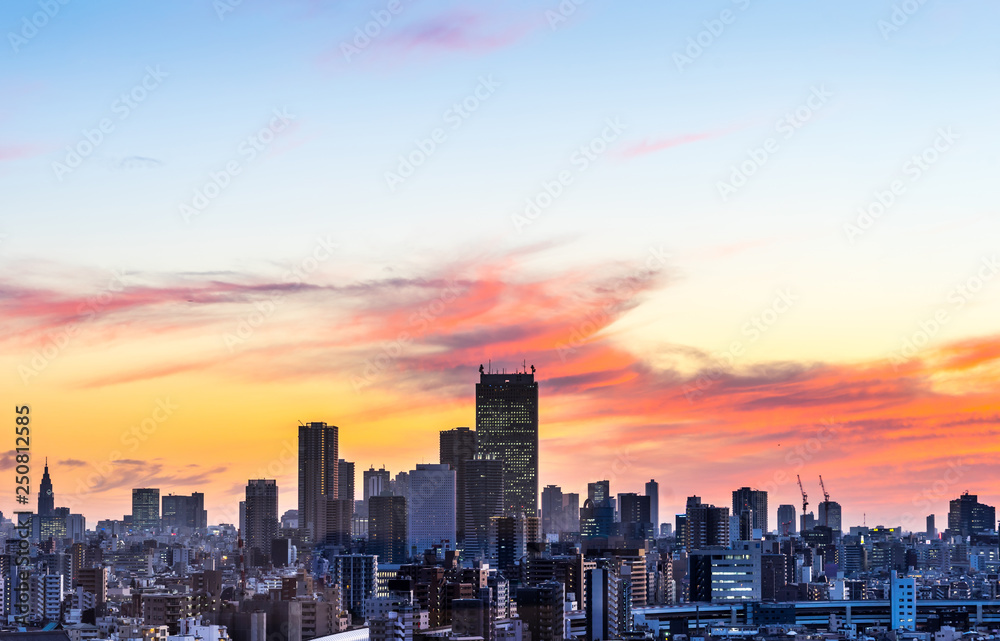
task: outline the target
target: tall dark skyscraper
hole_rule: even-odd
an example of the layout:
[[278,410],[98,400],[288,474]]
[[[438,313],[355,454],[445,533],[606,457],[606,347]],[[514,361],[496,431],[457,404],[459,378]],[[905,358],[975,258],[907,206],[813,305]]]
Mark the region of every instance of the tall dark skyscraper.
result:
[[487,553],[490,518],[504,514],[504,494],[503,465],[501,461],[485,456],[479,456],[467,462],[465,481],[466,486],[465,495],[466,504],[465,515],[465,538],[463,542],[466,558],[474,559],[483,557]]
[[653,478],[645,484],[645,495],[650,498],[650,518],[657,533],[659,532],[660,525],[659,516],[659,511],[658,507],[659,503],[659,485]]
[[440,432],[440,463],[449,465],[456,473],[456,514],[457,540],[461,542],[464,538],[465,516],[465,462],[474,459],[477,452],[477,437],[476,432],[467,427],[459,427],[451,430],[444,430]]
[[270,556],[272,541],[277,538],[279,529],[278,512],[278,489],[275,480],[271,479],[248,480],[246,488],[245,510],[246,530],[244,534],[248,560],[254,566],[266,565]]
[[133,490],[132,499],[132,520],[133,528],[140,530],[152,530],[160,527],[160,497],[158,488],[138,488]]
[[478,441],[478,453],[503,460],[505,514],[515,516],[521,512],[528,516],[537,516],[538,488],[538,444],[539,434],[538,411],[538,387],[533,373],[496,374],[480,372],[480,381],[476,386],[476,426]]
[[37,512],[39,516],[52,516],[54,513],[54,496],[53,489],[46,457],[43,475],[39,487],[38,504],[38,508]]
[[542,532],[543,536],[549,534],[560,532],[563,519],[563,494],[561,488],[556,485],[549,485],[543,488],[541,495],[542,521]]
[[298,445],[299,452],[298,463],[298,509],[299,529],[305,540],[313,541],[317,530],[317,517],[320,509],[319,502],[327,497],[338,498],[338,427],[321,422],[313,422],[299,426]]
[[367,503],[372,496],[380,496],[382,492],[390,490],[390,483],[391,477],[390,472],[383,467],[376,471],[372,465],[370,469],[363,472],[363,480],[364,484],[363,493],[363,499]]
[[[743,487],[732,492],[733,508],[732,514],[738,516],[745,517],[751,529],[760,529],[763,535],[768,533],[768,514],[767,491],[755,490],[748,487]],[[748,541],[750,537],[748,532],[747,536],[740,537]]]
[[355,463],[340,459],[338,461],[338,489],[337,498],[350,501],[352,506],[351,510],[353,514],[353,506],[355,498]]
[[380,563],[400,564],[406,562],[408,556],[407,535],[407,524],[408,520],[407,503],[405,497],[386,494],[381,496],[373,496],[369,498],[368,552],[378,556]]

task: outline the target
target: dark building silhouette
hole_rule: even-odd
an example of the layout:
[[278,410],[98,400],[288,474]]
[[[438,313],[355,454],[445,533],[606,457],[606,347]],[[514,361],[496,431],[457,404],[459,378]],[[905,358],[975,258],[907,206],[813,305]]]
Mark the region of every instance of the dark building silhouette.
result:
[[37,512],[40,517],[45,516],[52,516],[54,513],[54,494],[46,457],[43,475],[39,485],[38,506]]
[[467,461],[474,459],[477,453],[477,437],[476,432],[467,427],[458,427],[453,429],[440,431],[439,440],[439,463],[449,465],[456,473],[456,537],[459,542],[465,541],[465,512],[466,508],[465,487],[465,466]]
[[374,496],[380,496],[383,492],[391,490],[390,485],[391,477],[390,472],[383,467],[377,470],[372,465],[370,469],[363,472],[363,499],[367,505],[370,498]]
[[720,546],[727,547],[729,543],[729,508],[720,508],[702,503],[700,497],[692,496],[687,499],[685,526],[685,544],[689,551],[699,550],[711,546]]
[[838,533],[842,531],[842,515],[841,505],[834,501],[824,501],[819,503],[817,510],[817,522],[819,526],[826,526]]
[[650,518],[657,532],[660,526],[659,515],[659,485],[653,478],[645,484],[645,495],[650,498]]
[[653,523],[651,517],[651,497],[634,493],[619,493],[618,499],[620,523],[619,534],[627,539],[643,539],[654,536]]
[[560,532],[563,519],[563,494],[561,488],[556,485],[548,485],[541,491],[541,503],[542,531],[543,535]]
[[538,442],[539,434],[538,411],[538,387],[533,373],[494,374],[481,372],[480,381],[476,386],[476,426],[479,454],[491,456],[503,462],[505,514],[513,516],[523,512],[526,516],[537,516],[538,488]]
[[372,496],[369,500],[368,553],[376,555],[381,563],[400,564],[405,562],[408,556],[407,549],[407,503],[405,497],[385,494],[381,496]]
[[330,426],[323,422],[312,422],[298,427],[298,513],[300,536],[307,541],[313,541],[317,531],[317,513],[320,508],[318,503],[327,497],[338,498],[338,434],[339,430],[337,426]]
[[248,564],[255,566],[268,565],[271,549],[271,542],[278,537],[279,528],[278,511],[278,490],[275,479],[258,479],[249,481],[246,487],[245,510],[246,530],[244,537]]
[[589,497],[580,509],[580,531],[582,539],[606,538],[612,535],[615,522],[614,517],[614,509],[607,499],[596,505]]
[[972,495],[965,491],[959,498],[950,501],[950,509],[948,517],[948,529],[951,534],[966,537],[979,532],[996,529],[997,525],[995,507],[978,502],[978,495]]
[[[747,530],[760,529],[763,534],[768,533],[768,504],[766,491],[755,490],[748,487],[743,487],[732,492],[732,499],[733,503],[732,514],[741,517],[741,531],[743,521],[747,521],[748,526]],[[741,532],[741,540],[749,540],[751,536],[751,531]]]
[[602,480],[600,481],[588,483],[588,499],[595,504],[599,504],[605,501],[611,501],[610,486],[610,480]]
[[338,461],[338,489],[337,498],[351,501],[352,507],[355,500],[355,463],[340,459]]
[[132,527],[138,530],[152,530],[158,528],[160,524],[160,500],[158,488],[138,488],[132,490]]
[[195,492],[190,495],[177,495],[169,494],[162,497],[162,506],[161,519],[163,527],[207,528],[207,512],[204,506],[204,494]]
[[797,530],[796,521],[796,509],[794,505],[787,504],[783,504],[778,507],[777,512],[778,530],[780,534],[785,535],[795,534]]
[[503,465],[501,461],[490,457],[478,456],[466,463],[465,483],[466,487],[464,494],[466,503],[463,546],[467,559],[483,558],[487,553],[490,518],[504,514],[504,496]]
[[519,588],[517,592],[517,613],[531,632],[531,641],[561,641],[565,638],[564,593],[564,585],[557,581],[548,581],[537,585]]

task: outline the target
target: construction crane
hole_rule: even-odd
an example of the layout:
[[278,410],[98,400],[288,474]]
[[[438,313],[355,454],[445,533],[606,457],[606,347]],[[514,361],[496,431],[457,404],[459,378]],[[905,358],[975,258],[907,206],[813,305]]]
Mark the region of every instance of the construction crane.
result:
[[824,501],[828,503],[830,502],[830,498],[829,493],[825,490],[825,486],[821,475],[819,475],[819,479],[820,481],[821,487],[824,497]]
[[803,504],[802,511],[803,516],[807,515],[808,499],[807,494],[804,488],[801,480],[800,475],[797,475],[798,484],[802,495]]

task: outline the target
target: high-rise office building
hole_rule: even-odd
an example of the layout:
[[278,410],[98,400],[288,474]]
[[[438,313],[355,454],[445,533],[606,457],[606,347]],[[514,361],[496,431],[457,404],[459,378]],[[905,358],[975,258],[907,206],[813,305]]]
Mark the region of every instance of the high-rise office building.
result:
[[620,522],[620,534],[627,539],[638,540],[656,536],[651,519],[651,497],[634,493],[620,493],[618,499]]
[[835,532],[842,532],[841,505],[834,501],[824,501],[818,504],[817,514],[818,524],[822,526],[830,527]]
[[794,505],[786,504],[781,504],[777,510],[778,532],[783,535],[796,534],[796,509]]
[[363,500],[367,503],[372,496],[380,496],[382,493],[390,490],[391,473],[382,466],[378,471],[372,465],[371,468],[363,472]]
[[350,462],[339,458],[338,463],[338,491],[337,498],[351,501],[352,507],[355,500],[355,466],[354,462]]
[[351,523],[354,507],[353,501],[345,499],[333,498],[328,495],[319,501],[318,505],[315,538],[316,543],[322,545],[342,546],[346,547],[350,545],[352,528]]
[[405,563],[408,557],[407,533],[408,511],[405,497],[392,495],[387,492],[380,496],[369,497],[368,551],[377,556],[380,562],[391,564]]
[[53,516],[54,512],[54,496],[53,487],[49,473],[48,463],[46,457],[43,475],[39,486],[38,505],[37,514],[41,517]]
[[974,533],[997,529],[996,512],[994,507],[978,502],[978,495],[973,495],[965,492],[958,498],[950,501],[950,508],[948,518],[948,529],[951,534],[967,537]]
[[563,532],[580,532],[580,523],[579,519],[580,513],[580,495],[577,493],[563,493],[563,499],[562,520],[561,527]]
[[298,517],[301,536],[308,541],[313,541],[317,531],[317,513],[320,508],[319,502],[327,497],[338,498],[339,485],[338,442],[339,428],[322,422],[311,422],[298,427]]
[[466,557],[472,559],[482,559],[487,555],[489,526],[491,517],[503,515],[505,503],[504,498],[503,462],[490,457],[477,455],[473,460],[467,462],[465,480],[466,488],[465,495],[466,503],[463,547]]
[[614,518],[614,509],[607,499],[597,504],[588,498],[580,509],[580,531],[582,539],[606,538],[612,535],[615,523]]
[[530,516],[537,516],[538,488],[538,444],[539,434],[538,411],[538,388],[533,371],[509,374],[484,373],[481,368],[480,381],[476,386],[476,424],[478,454],[495,457],[503,462],[505,514],[514,516],[520,513]]
[[563,494],[561,488],[556,485],[549,485],[542,489],[541,498],[541,505],[542,527],[543,535],[553,534],[557,534],[562,531],[561,529],[563,510]]
[[685,536],[685,544],[689,552],[702,549],[711,546],[729,546],[730,542],[729,519],[729,508],[720,508],[702,503],[700,497],[693,496],[687,498],[686,517],[684,522]]
[[935,515],[931,514],[926,517],[926,537],[929,539],[937,539],[937,529],[935,523]]
[[610,480],[602,480],[600,481],[588,483],[588,499],[595,504],[599,504],[605,501],[610,501],[611,497],[610,490]]
[[160,524],[160,500],[158,488],[138,488],[132,490],[132,527],[137,530],[152,530],[158,528]]
[[246,530],[244,538],[248,563],[254,566],[263,566],[268,563],[273,540],[277,538],[279,530],[278,509],[278,490],[275,479],[257,479],[248,481],[245,496],[245,512]]
[[[768,513],[767,492],[743,487],[732,492],[733,507],[732,514],[741,517],[748,522],[750,530],[759,529],[762,535],[768,533]],[[749,540],[752,536],[752,532],[745,536],[740,537],[744,540]]]
[[189,495],[179,495],[169,494],[162,497],[161,523],[165,527],[207,528],[207,512],[204,506],[204,494],[196,492]]
[[505,576],[511,576],[517,562],[530,553],[536,553],[541,551],[540,521],[537,517],[528,517],[520,515],[516,517],[508,516],[495,516],[490,519],[489,532],[489,557]]
[[477,439],[476,432],[467,427],[458,427],[453,429],[441,431],[439,437],[439,462],[450,466],[456,473],[456,507],[457,541],[464,541],[465,513],[465,462],[474,459],[477,453]]
[[656,531],[658,531],[660,526],[658,504],[659,506],[659,486],[655,479],[652,479],[645,484],[645,495],[650,498],[650,518],[655,527]]
[[441,545],[443,549],[456,549],[456,471],[447,464],[417,464],[416,469],[409,472],[408,479],[410,492],[408,514],[409,519],[408,534],[410,549],[419,554],[435,545]]

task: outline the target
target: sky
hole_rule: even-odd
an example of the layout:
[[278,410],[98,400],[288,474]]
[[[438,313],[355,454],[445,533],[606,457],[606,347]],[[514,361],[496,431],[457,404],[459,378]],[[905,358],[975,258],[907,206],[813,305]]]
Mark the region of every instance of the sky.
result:
[[[611,3],[597,0],[487,2],[208,0],[182,3],[15,0],[0,7],[0,395],[8,408],[31,406],[32,483],[47,456],[58,504],[86,514],[89,524],[130,512],[130,487],[205,493],[210,523],[233,522],[247,478],[276,478],[282,511],[296,507],[295,440],[300,420],[339,425],[341,457],[395,472],[437,460],[438,430],[474,424],[474,388],[480,363],[510,370],[534,364],[540,383],[540,482],[585,494],[587,481],[611,479],[612,492],[640,492],[651,477],[660,482],[660,520],[668,522],[690,494],[722,506],[741,485],[769,490],[770,506],[802,503],[795,477],[801,475],[813,509],[820,499],[819,474],[849,524],[900,525],[918,532],[931,512],[943,529],[948,502],[965,490],[999,503],[1000,231],[996,197],[1000,44],[991,28],[1000,13],[997,3],[732,1]],[[8,450],[0,466],[13,473],[16,462]],[[0,510],[15,508],[12,486]]]

